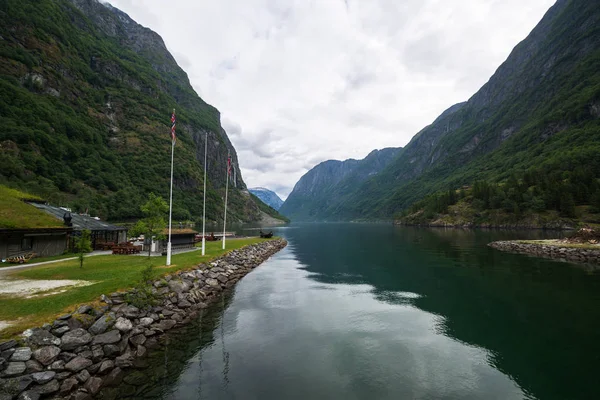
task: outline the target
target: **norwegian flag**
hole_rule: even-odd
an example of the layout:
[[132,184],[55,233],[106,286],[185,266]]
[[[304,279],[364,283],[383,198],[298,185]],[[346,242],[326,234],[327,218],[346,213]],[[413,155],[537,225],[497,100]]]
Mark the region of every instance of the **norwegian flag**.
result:
[[227,172],[229,177],[231,174],[231,165],[232,167],[231,157],[232,156],[228,155],[227,168]]
[[172,141],[175,142],[176,140],[176,118],[175,111],[174,109],[171,118],[172,125],[171,128],[171,133]]

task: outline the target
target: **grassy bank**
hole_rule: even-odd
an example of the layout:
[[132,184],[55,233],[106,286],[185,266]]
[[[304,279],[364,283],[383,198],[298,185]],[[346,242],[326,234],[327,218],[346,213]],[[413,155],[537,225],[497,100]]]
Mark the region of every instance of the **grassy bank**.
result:
[[152,257],[149,262],[148,257],[111,255],[90,257],[85,259],[84,268],[79,268],[79,260],[68,260],[13,273],[9,278],[20,279],[38,279],[42,280],[63,279],[93,281],[92,285],[70,289],[64,293],[31,298],[0,296],[0,320],[16,322],[12,326],[0,332],[0,338],[11,337],[30,327],[38,326],[51,321],[58,316],[74,310],[78,305],[97,301],[100,295],[134,287],[140,279],[142,270],[150,262],[155,266],[154,275],[158,276],[189,268],[211,260],[231,250],[267,240],[256,238],[232,239],[227,241],[227,251],[221,250],[221,242],[206,242],[206,255],[202,257],[199,250],[191,252],[172,255],[172,266],[165,267],[166,257]]

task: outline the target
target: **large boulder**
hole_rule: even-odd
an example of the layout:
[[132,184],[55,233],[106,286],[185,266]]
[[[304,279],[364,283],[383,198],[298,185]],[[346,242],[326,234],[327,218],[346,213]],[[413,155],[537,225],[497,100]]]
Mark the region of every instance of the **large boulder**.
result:
[[91,333],[95,335],[101,334],[105,332],[112,327],[115,323],[116,317],[114,313],[109,313],[100,317],[88,330]]
[[16,348],[10,359],[12,361],[27,361],[31,359],[32,353],[31,348],[27,347],[19,347],[21,348]]
[[36,329],[27,330],[24,334],[28,343],[36,347],[52,345],[59,346],[61,343],[61,339],[53,335],[49,332],[43,329],[39,328],[34,328]]
[[36,360],[45,366],[50,365],[59,354],[60,354],[61,350],[59,347],[51,345],[53,346],[47,346],[41,347],[33,352],[33,356],[35,360]]
[[79,347],[87,344],[92,341],[92,335],[83,328],[78,328],[64,334],[62,337],[62,350],[74,350]]
[[131,321],[127,318],[119,317],[116,322],[115,324],[115,328],[122,332],[127,332],[132,330],[133,329],[133,325]]
[[93,363],[91,360],[80,356],[77,356],[66,364],[65,367],[68,370],[74,372],[78,372],[92,365]]
[[113,330],[108,332],[98,335],[93,338],[92,343],[93,345],[100,344],[113,344],[119,342],[121,338],[121,336],[118,330]]
[[31,374],[32,377],[34,381],[38,384],[44,384],[52,380],[56,376],[56,372],[52,371],[43,371],[45,372],[40,372]]

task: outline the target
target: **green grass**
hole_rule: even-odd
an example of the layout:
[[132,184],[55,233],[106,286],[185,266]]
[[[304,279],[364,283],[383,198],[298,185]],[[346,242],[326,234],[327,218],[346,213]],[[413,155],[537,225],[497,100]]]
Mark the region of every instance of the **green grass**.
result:
[[34,228],[57,228],[64,227],[59,220],[23,201],[24,199],[33,200],[39,200],[39,197],[35,196],[13,189],[0,185],[0,228],[17,228],[21,229]]
[[[141,270],[149,264],[148,257],[135,256],[107,255],[86,258],[83,269],[79,268],[78,260],[70,260],[28,270],[18,271],[10,275],[11,278],[34,279],[68,279],[92,281],[96,283],[90,286],[74,288],[64,293],[43,297],[27,299],[4,296],[0,296],[0,320],[11,321],[16,321],[15,325],[0,332],[0,338],[13,337],[25,329],[34,326],[40,326],[46,322],[50,322],[56,317],[67,312],[72,312],[80,304],[96,302],[101,294],[109,294],[113,292],[134,287],[141,277]],[[206,256],[201,256],[200,250],[191,252],[173,255],[171,267],[165,267],[166,257],[152,257],[150,261],[155,267],[154,272],[156,277],[177,271],[190,268],[215,258],[228,251],[248,245],[262,242],[269,239],[251,238],[231,239],[227,241],[227,251],[221,250],[221,242],[206,242]]]

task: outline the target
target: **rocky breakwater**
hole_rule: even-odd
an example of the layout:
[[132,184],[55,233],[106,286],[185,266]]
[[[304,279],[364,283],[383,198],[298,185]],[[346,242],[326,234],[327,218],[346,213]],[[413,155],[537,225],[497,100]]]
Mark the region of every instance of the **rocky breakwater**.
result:
[[597,249],[586,247],[573,247],[561,246],[560,243],[554,244],[539,242],[541,243],[526,243],[518,241],[498,241],[487,244],[491,247],[503,251],[515,253],[534,255],[535,256],[560,260],[588,264],[600,265],[600,245]]
[[235,250],[207,264],[202,264],[193,269],[170,274],[150,283],[146,289],[151,295],[152,305],[137,307],[129,303],[140,292],[140,288],[101,296],[101,306],[82,305],[75,312],[60,317],[52,323],[25,331],[21,343],[13,340],[0,343],[0,400],[49,398],[74,400],[91,399],[104,387],[113,387],[119,384],[128,368],[134,368],[141,363],[148,350],[158,347],[165,332],[188,323],[217,298],[222,291],[233,286],[241,278],[288,244],[284,239],[276,239]]

